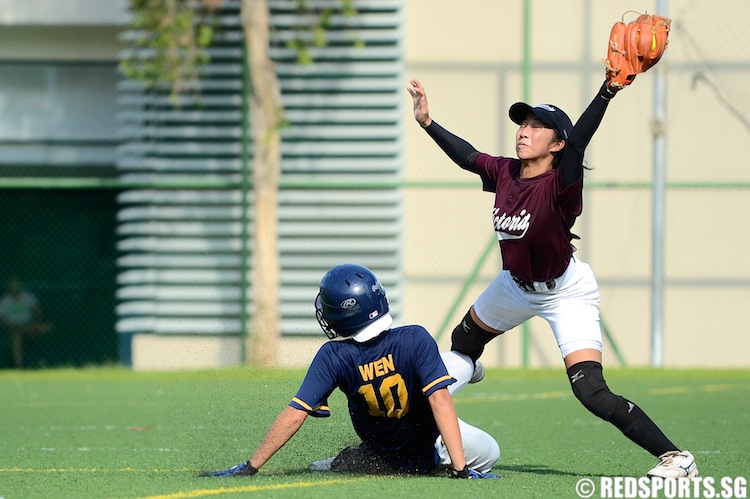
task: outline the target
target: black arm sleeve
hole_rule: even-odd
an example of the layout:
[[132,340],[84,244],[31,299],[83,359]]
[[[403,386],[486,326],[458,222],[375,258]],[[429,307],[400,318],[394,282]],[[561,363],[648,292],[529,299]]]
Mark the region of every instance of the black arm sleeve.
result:
[[429,126],[424,128],[427,133],[448,156],[454,162],[462,168],[470,171],[474,171],[474,159],[479,153],[471,144],[443,128],[433,120]]
[[585,150],[602,120],[610,99],[616,94],[609,90],[605,83],[571,130],[568,142],[560,166],[561,172],[562,190],[576,182],[583,173],[583,159]]

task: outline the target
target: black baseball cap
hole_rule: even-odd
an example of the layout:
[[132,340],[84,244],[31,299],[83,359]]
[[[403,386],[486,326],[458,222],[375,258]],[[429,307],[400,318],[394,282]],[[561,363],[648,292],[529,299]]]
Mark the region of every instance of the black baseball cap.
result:
[[546,125],[558,131],[563,139],[567,141],[570,131],[573,126],[571,120],[565,112],[556,106],[549,104],[540,104],[534,107],[522,102],[517,102],[510,107],[509,112],[510,119],[515,123],[520,125],[529,114],[533,114],[537,118]]

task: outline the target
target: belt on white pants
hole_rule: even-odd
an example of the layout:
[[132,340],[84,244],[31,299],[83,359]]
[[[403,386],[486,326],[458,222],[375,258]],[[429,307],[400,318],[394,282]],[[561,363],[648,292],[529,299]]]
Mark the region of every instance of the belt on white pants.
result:
[[567,268],[563,274],[555,278],[545,281],[527,281],[519,278],[511,273],[509,274],[518,287],[524,291],[531,292],[549,292],[561,287],[575,271],[576,262],[576,258],[571,258]]

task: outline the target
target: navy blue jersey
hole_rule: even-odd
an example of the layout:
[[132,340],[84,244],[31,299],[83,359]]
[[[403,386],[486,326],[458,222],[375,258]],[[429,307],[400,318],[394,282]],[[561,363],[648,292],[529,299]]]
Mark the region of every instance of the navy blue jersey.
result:
[[448,372],[440,356],[437,344],[422,326],[410,325],[391,329],[362,344],[351,339],[327,342],[318,351],[299,390],[289,405],[319,417],[329,416],[328,398],[335,388],[339,387],[348,399],[349,413],[355,430],[364,444],[403,471],[429,471],[436,466],[435,440],[439,434],[427,397],[435,391],[448,386],[456,381]]

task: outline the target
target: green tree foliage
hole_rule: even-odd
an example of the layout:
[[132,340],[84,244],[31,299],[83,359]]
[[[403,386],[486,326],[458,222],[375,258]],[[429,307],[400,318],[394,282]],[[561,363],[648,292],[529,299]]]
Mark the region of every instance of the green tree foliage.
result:
[[[145,82],[152,89],[162,86],[170,89],[173,99],[191,89],[197,89],[200,66],[209,62],[209,58],[205,50],[212,42],[214,34],[213,12],[222,6],[224,0],[128,0],[132,16],[130,41],[133,47],[130,51],[129,56],[121,61],[120,67],[126,77]],[[310,49],[328,46],[327,34],[333,16],[339,14],[349,18],[358,15],[353,0],[341,0],[338,5],[320,7],[311,5],[308,0],[296,0],[298,15],[312,21],[308,23],[302,23],[292,28],[294,36],[286,42],[286,47],[296,51],[298,64],[310,64],[314,62]],[[363,46],[362,41],[353,36],[352,41],[353,46]]]
[[122,60],[120,67],[126,77],[146,82],[151,89],[163,86],[170,89],[172,97],[175,98],[197,85],[200,66],[208,62],[208,57],[204,49],[209,46],[213,38],[213,26],[211,14],[221,2],[205,0],[130,0],[130,7],[133,17],[131,24],[131,32],[133,48],[128,57]]
[[[286,43],[287,48],[297,51],[297,64],[310,64],[314,62],[309,48],[322,48],[328,45],[328,38],[327,33],[331,25],[331,20],[334,15],[340,14],[346,17],[355,17],[357,13],[353,0],[342,0],[337,7],[325,7],[319,8],[311,6],[309,0],[297,0],[297,11],[300,16],[313,19],[310,24],[301,24],[293,28],[295,36]],[[362,40],[353,38],[352,42],[356,46],[362,46]]]

